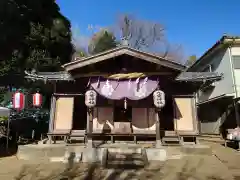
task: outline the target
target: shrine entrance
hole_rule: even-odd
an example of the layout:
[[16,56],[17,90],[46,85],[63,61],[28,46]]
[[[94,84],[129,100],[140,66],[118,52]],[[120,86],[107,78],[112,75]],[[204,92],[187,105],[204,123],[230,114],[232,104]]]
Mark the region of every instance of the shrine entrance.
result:
[[124,107],[119,106],[115,106],[114,109],[114,122],[130,122],[132,118],[132,108],[130,107],[126,108],[128,109],[124,109]]
[[73,116],[72,129],[75,130],[85,130],[87,126],[87,108],[84,103],[85,99],[84,100],[84,96],[75,96],[74,99],[74,105]]
[[160,114],[160,130],[163,131],[174,131],[174,108],[173,101],[172,97],[166,96],[166,102],[165,106],[161,109]]

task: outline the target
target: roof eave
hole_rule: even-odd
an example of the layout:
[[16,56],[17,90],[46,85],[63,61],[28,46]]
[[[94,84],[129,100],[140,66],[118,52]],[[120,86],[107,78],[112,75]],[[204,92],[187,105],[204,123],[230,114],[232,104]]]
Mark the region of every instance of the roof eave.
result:
[[199,82],[214,81],[218,81],[222,79],[222,77],[217,76],[219,77],[208,78],[204,78],[190,79],[176,79],[174,80],[181,82],[179,81],[186,82]]
[[[140,56],[144,56],[142,58],[150,62],[155,63],[160,65],[164,65],[173,69],[180,71],[182,71],[186,69],[186,66],[183,65],[179,63],[163,58],[159,56],[154,55],[150,53],[145,52],[128,47],[122,46],[123,47],[118,47],[92,56],[87,57],[77,61],[72,62],[65,64],[62,66],[66,71],[70,71],[74,69],[83,67],[89,65],[93,63],[94,58],[97,62],[105,60],[118,56],[125,54],[132,56],[136,56],[137,53]],[[111,55],[110,57],[106,57],[109,55]],[[101,60],[96,60],[99,59]]]
[[62,72],[62,75],[61,73],[57,75],[54,76],[56,77],[51,77],[53,74],[53,72],[49,72],[44,75],[42,75],[44,74],[40,75],[36,73],[30,73],[26,71],[25,72],[26,76],[24,77],[27,79],[34,80],[32,81],[36,80],[51,81],[74,81],[74,79],[69,75],[65,72]]
[[181,81],[198,82],[214,81],[218,81],[222,79],[223,75],[224,74],[219,74],[215,72],[211,73],[203,72],[184,72],[180,74],[175,80],[177,81]]

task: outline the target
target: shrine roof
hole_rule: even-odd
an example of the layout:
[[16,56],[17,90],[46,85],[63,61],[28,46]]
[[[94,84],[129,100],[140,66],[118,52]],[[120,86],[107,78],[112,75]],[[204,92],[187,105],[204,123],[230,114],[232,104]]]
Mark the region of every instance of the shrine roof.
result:
[[78,58],[76,57],[75,56],[74,61],[67,63],[62,66],[66,71],[71,71],[75,69],[81,68],[89,65],[107,60],[113,59],[119,56],[126,55],[127,55],[152,63],[173,69],[180,72],[185,70],[186,68],[187,67],[182,64],[177,62],[166,57],[162,57],[158,55],[155,54],[142,51],[126,46],[119,46],[121,47],[114,48],[97,54],[87,57]]
[[[212,81],[220,80],[222,78],[222,74],[220,74],[216,72],[183,72],[174,80],[179,81],[187,81],[191,82]],[[34,73],[25,71],[26,75],[25,78],[35,80],[54,81],[73,81],[74,79],[69,73],[65,71],[55,72],[42,72]]]

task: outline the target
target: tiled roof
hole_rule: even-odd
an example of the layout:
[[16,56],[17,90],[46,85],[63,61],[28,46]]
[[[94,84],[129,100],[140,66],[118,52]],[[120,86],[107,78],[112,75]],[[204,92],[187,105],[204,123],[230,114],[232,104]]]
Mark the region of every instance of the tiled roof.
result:
[[220,74],[216,72],[183,72],[175,79],[178,81],[198,81],[215,80],[220,80],[222,78],[222,74]]

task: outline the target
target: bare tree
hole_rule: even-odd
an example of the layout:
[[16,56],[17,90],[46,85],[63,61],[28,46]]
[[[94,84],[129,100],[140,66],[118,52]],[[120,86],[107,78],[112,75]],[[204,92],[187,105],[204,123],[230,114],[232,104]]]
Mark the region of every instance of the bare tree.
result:
[[129,46],[136,49],[148,51],[153,52],[158,55],[162,57],[171,59],[180,63],[183,63],[184,57],[183,53],[183,49],[181,45],[174,45],[168,42],[165,35],[165,27],[161,24],[137,19],[130,15],[123,15],[119,17],[118,24],[117,24],[120,31],[120,35],[121,39],[127,41]]
[[122,15],[124,16],[120,16],[119,23],[121,34],[122,39],[127,40],[128,40],[130,46],[136,49],[139,49],[153,46],[157,41],[164,41],[164,37],[165,29],[162,25],[158,23],[154,23],[146,21],[136,19],[132,16],[128,15]]
[[[183,49],[181,45],[176,45],[169,43],[165,35],[165,28],[162,24],[158,23],[151,22],[139,19],[137,19],[133,16],[129,15],[121,15],[115,25],[110,27],[103,27],[91,25],[88,26],[88,29],[91,33],[91,37],[85,38],[77,33],[77,29],[73,29],[73,43],[75,44],[75,48],[78,53],[79,50],[81,56],[86,56],[110,49],[111,49],[119,45],[119,38],[126,44],[131,47],[136,49],[146,51],[171,60],[176,61],[180,63],[184,63]],[[97,52],[93,53],[94,48]]]
[[158,55],[164,58],[175,61],[182,64],[185,64],[185,59],[184,50],[182,46],[183,45],[175,44],[165,43],[165,48],[160,48],[160,53],[158,53]]

